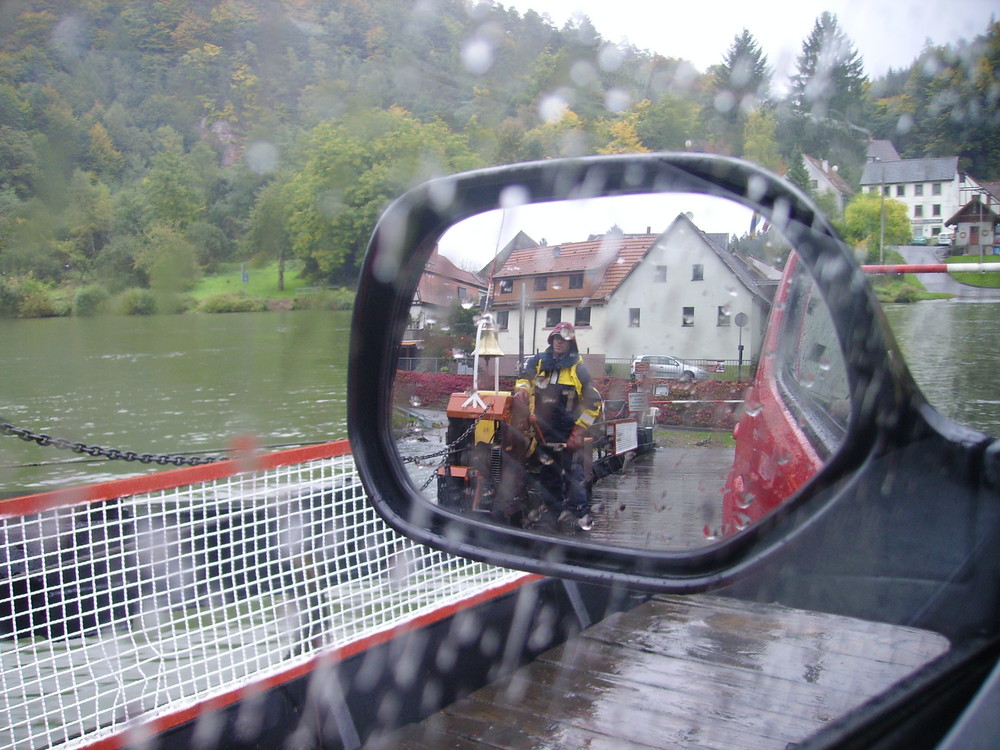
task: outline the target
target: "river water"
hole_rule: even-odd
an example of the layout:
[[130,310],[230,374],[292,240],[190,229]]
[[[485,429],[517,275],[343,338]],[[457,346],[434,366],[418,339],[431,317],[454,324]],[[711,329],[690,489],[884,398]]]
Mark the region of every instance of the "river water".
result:
[[[238,435],[253,434],[264,447],[325,441],[346,436],[346,377],[350,312],[296,311],[292,312],[169,316],[0,320],[0,344],[4,371],[0,394],[0,422],[89,445],[154,454],[218,454]],[[0,496],[10,496],[150,472],[150,466],[78,455],[0,435]]]
[[[346,437],[346,370],[350,312],[294,311],[285,313],[0,320],[0,342],[4,372],[0,393],[0,421],[76,442],[143,453],[217,454],[237,435],[254,434],[262,446],[275,447]],[[1000,381],[996,378],[997,354],[1000,349],[1000,302],[933,301],[886,307],[888,316],[918,382],[939,410],[964,423],[1000,436]],[[81,456],[0,435],[0,496],[12,496],[151,471],[150,466]]]

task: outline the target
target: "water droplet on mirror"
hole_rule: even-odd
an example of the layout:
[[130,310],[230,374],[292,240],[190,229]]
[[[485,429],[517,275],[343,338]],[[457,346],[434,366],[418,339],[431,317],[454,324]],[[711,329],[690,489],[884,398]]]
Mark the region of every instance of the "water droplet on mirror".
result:
[[416,407],[420,407],[423,403],[421,398],[416,395],[412,395],[409,400],[411,406]]
[[486,73],[492,66],[494,61],[494,52],[493,47],[487,40],[480,38],[474,38],[467,43],[461,51],[462,61],[468,71],[476,76]]
[[754,493],[747,492],[739,496],[736,502],[736,506],[741,509],[745,510],[752,506],[755,499]]
[[757,417],[762,411],[762,404],[755,402],[747,402],[745,406],[745,411],[748,416],[753,417]]
[[711,526],[707,525],[703,529],[703,534],[704,538],[708,541],[713,541],[719,538],[719,531],[710,527]]

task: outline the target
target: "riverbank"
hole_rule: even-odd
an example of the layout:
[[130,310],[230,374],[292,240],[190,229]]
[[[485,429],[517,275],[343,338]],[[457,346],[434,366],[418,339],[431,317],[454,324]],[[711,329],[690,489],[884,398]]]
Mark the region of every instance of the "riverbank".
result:
[[[354,289],[349,286],[318,286],[301,276],[301,263],[286,263],[282,273],[276,262],[257,267],[242,262],[221,265],[217,272],[203,275],[191,288],[186,290],[147,288],[110,289],[99,283],[78,283],[55,287],[33,278],[0,278],[0,318],[86,317],[100,315],[143,316],[159,314],[265,312],[297,310],[351,310],[354,303]],[[880,301],[884,303],[907,303],[927,300],[1000,294],[1000,274],[971,274],[943,279],[927,274],[871,277],[871,282]],[[890,253],[892,262],[931,262],[913,259],[921,254],[933,256],[934,247],[904,247]],[[964,258],[951,258],[948,262],[962,262]]]
[[31,277],[0,277],[0,318],[90,317],[99,315],[146,316],[159,314],[260,312],[298,310],[349,310],[353,308],[354,290],[349,287],[314,286],[300,275],[301,266],[288,264],[281,274],[276,263],[249,269],[246,264],[232,263],[221,266],[217,273],[203,275],[190,289],[133,287],[125,289],[110,288],[100,283],[52,285]]

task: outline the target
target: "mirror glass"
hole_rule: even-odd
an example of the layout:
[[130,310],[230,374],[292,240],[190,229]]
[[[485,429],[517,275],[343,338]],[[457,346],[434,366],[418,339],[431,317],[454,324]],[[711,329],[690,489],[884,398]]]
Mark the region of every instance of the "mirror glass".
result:
[[395,376],[393,424],[400,456],[425,501],[452,512],[545,535],[573,535],[581,541],[633,549],[690,550],[742,531],[784,501],[831,457],[842,441],[849,413],[847,379],[836,335],[825,307],[791,246],[776,228],[740,204],[716,197],[670,193],[521,205],[477,215],[452,226],[438,241],[415,290]]

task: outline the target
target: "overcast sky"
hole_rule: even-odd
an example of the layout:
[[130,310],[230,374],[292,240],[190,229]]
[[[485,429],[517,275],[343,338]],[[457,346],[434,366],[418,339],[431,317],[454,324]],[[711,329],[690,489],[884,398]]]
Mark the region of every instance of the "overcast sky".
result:
[[603,38],[613,42],[627,41],[638,48],[691,61],[701,72],[720,62],[733,40],[746,27],[755,38],[778,75],[794,72],[797,57],[818,16],[825,10],[833,12],[863,59],[868,77],[878,77],[891,68],[905,68],[917,57],[928,41],[939,46],[984,34],[993,16],[1000,16],[1000,4],[995,0],[790,0],[783,2],[738,0],[506,0],[499,3],[523,13],[530,8],[549,17],[559,29],[575,11],[587,15]]

